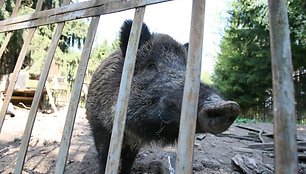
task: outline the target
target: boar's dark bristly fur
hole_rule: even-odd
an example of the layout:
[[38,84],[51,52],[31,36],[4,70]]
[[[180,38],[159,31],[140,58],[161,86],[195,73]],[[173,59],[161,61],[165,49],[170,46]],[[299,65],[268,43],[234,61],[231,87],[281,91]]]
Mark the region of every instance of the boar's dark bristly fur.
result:
[[[164,145],[174,143],[178,137],[181,107],[185,76],[187,55],[187,50],[185,46],[179,43],[169,36],[164,34],[151,34],[145,23],[142,28],[131,89],[127,113],[125,131],[122,149],[120,173],[130,173],[135,158],[140,148],[145,145],[154,142],[160,143]],[[86,106],[86,112],[93,134],[95,143],[100,161],[101,173],[104,173],[107,158],[114,115],[119,89],[125,55],[132,23],[132,21],[125,21],[121,29],[120,36],[120,50],[116,51],[108,57],[104,59],[93,75],[88,91]],[[235,119],[239,112],[239,106],[233,102],[225,102],[209,87],[201,83],[198,109],[199,114],[198,119],[201,123],[197,124],[197,132],[207,132],[218,133],[227,129]]]

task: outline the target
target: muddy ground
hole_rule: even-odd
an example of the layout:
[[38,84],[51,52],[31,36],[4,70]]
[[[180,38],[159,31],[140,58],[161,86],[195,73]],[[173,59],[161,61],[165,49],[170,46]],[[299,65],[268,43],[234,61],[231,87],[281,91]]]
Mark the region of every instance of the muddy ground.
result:
[[[264,151],[257,149],[251,149],[247,146],[259,142],[258,134],[239,128],[234,124],[229,129],[221,135],[201,134],[197,135],[195,143],[193,169],[193,173],[198,174],[202,173],[217,174],[260,173],[273,173],[273,164],[274,160],[272,151]],[[49,114],[38,113],[32,135],[28,151],[23,173],[37,174],[42,173],[54,173],[56,157],[58,152],[62,130],[65,122],[66,110],[63,109],[57,113]],[[66,173],[73,174],[92,174],[97,173],[98,165],[93,139],[85,115],[84,109],[79,109],[76,120],[65,174]],[[29,111],[24,109],[17,109],[15,117],[6,116],[2,131],[0,135],[0,173],[12,173],[16,162],[16,159]],[[143,149],[139,154],[133,168],[133,172],[138,174],[149,173],[173,173],[172,170],[175,166],[175,146],[161,147],[152,145]],[[252,124],[242,124],[245,126],[272,131],[274,125],[267,123],[256,123]],[[298,134],[300,138],[306,138],[306,126],[298,126]],[[239,159],[248,166],[254,166],[248,169],[246,168],[242,169],[233,163],[233,159],[236,159],[236,163],[239,163]],[[299,173],[306,173],[306,168],[305,161],[299,160]],[[264,142],[272,142],[272,138],[263,136]]]

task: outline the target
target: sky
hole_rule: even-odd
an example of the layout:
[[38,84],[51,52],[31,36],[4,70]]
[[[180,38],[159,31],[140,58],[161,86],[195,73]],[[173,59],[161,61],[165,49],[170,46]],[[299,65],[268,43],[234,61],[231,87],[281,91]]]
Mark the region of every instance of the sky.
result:
[[[146,9],[144,20],[151,32],[158,33],[164,33],[169,35],[182,44],[189,42],[189,35],[191,16],[192,0],[175,0],[173,1],[147,6]],[[203,54],[202,59],[202,71],[210,74],[212,73],[216,55],[220,51],[219,46],[226,23],[227,11],[229,10],[232,0],[206,0],[204,28]],[[106,39],[110,44],[117,37],[121,26],[124,20],[133,19],[134,14],[134,10],[127,10],[129,11],[120,12],[101,16],[96,39],[96,44],[102,43]]]

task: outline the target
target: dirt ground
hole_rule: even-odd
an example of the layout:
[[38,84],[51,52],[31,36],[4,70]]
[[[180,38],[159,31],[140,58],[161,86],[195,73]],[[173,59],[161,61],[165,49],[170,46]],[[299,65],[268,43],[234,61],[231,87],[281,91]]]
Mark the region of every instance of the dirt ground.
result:
[[[220,135],[202,134],[198,134],[196,138],[194,152],[193,173],[198,174],[202,173],[215,174],[264,173],[273,173],[273,152],[256,149],[251,149],[247,146],[255,143],[260,140],[255,137],[253,132],[239,128],[234,124],[227,131]],[[65,108],[57,113],[47,114],[38,113],[32,135],[28,151],[23,173],[37,174],[42,173],[54,173],[56,158],[67,111]],[[74,174],[92,174],[97,173],[98,165],[93,139],[85,115],[84,109],[79,109],[76,120],[66,169],[65,173]],[[13,172],[16,159],[29,111],[24,109],[17,109],[15,117],[6,116],[2,131],[0,135],[0,173],[8,174]],[[138,174],[151,173],[167,173],[174,174],[173,169],[175,169],[175,147],[171,146],[165,147],[151,146],[143,149],[139,154],[134,165],[133,172]],[[245,126],[272,131],[274,125],[267,123],[256,123],[252,124],[242,124]],[[237,164],[242,159],[248,166],[253,165],[254,168],[242,169],[233,163],[234,158]],[[298,134],[301,139],[306,138],[306,126],[298,126]],[[306,173],[306,161],[299,161],[299,173]],[[264,136],[264,142],[272,142],[272,139]]]

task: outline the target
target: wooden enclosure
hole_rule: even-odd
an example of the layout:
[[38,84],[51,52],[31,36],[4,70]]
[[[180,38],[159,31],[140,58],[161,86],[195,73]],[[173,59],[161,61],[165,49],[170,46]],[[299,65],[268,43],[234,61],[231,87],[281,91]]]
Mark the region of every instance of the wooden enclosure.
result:
[[[135,14],[131,31],[123,72],[117,104],[107,165],[106,173],[116,174],[118,170],[120,156],[129,94],[136,56],[136,52],[139,40],[141,28],[145,11],[145,7],[152,4],[165,2],[171,0],[95,0],[69,4],[70,0],[63,0],[62,6],[57,8],[41,11],[43,0],[38,0],[37,6],[34,13],[21,16],[17,16],[17,11],[22,0],[17,0],[11,18],[0,22],[0,32],[6,32],[6,37],[0,48],[0,55],[1,57],[12,35],[12,31],[22,29],[29,29],[21,50],[12,76],[0,114],[0,132],[4,122],[5,114],[13,93],[14,87],[28,48],[32,38],[36,30],[39,26],[50,24],[57,24],[57,26],[47,53],[43,70],[40,77],[33,100],[25,130],[21,144],[14,173],[18,174],[22,172],[25,159],[31,134],[37,113],[39,102],[43,92],[54,55],[57,46],[66,21],[75,20],[82,18],[91,18],[86,38],[78,67],[77,74],[72,90],[70,101],[58,156],[56,160],[56,166],[55,173],[59,174],[64,173],[79,100],[86,70],[98,24],[101,15],[117,12],[130,9],[135,9]],[[292,69],[288,22],[286,5],[284,0],[269,0],[271,48],[273,76],[273,86],[275,129],[275,159],[276,173],[297,173],[297,150],[295,136],[296,132],[294,96],[292,77],[291,73]],[[179,137],[176,163],[176,173],[192,173],[192,164],[194,137],[195,131],[197,103],[199,92],[199,88],[203,38],[205,3],[205,0],[193,0],[192,15],[190,30],[190,36],[186,78],[183,98],[181,118],[180,133]],[[0,0],[0,7],[5,1]]]

